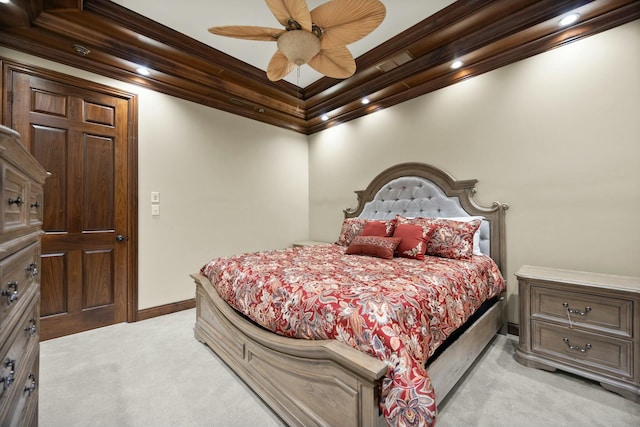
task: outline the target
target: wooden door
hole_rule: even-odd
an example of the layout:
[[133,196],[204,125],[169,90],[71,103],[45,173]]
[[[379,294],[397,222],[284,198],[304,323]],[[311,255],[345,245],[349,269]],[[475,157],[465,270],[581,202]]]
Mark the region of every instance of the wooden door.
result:
[[51,175],[45,183],[41,267],[41,338],[47,339],[126,321],[127,317],[129,257],[129,222],[128,127],[129,103],[126,99],[14,70],[10,79],[12,95],[10,126],[20,132],[25,145]]

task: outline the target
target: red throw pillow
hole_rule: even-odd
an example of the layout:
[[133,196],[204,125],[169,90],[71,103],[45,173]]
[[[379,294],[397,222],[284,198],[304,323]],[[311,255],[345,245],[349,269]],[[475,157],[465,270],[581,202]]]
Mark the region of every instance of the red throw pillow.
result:
[[378,220],[369,220],[364,227],[360,235],[363,236],[372,236],[389,237],[393,235],[396,220],[395,219],[391,220],[384,220],[386,221]]
[[403,224],[405,223],[396,225],[394,232],[393,237],[398,237],[402,239],[397,248],[396,249],[396,253],[401,257],[410,258],[420,260],[424,260],[424,256],[426,251],[428,241],[431,234],[431,230],[428,226],[424,227],[416,224]]
[[467,222],[463,222],[451,220],[444,218],[405,218],[399,215],[397,217],[398,226],[402,224],[413,224],[420,225],[426,228],[429,227],[432,231],[427,242],[427,249],[426,254],[436,256],[454,259],[469,259],[473,254],[473,240],[475,232],[480,226],[482,221],[477,219]]
[[386,259],[392,259],[396,249],[401,240],[400,238],[391,237],[369,236],[360,236],[355,237],[351,243],[347,248],[345,252],[347,254],[371,256]]

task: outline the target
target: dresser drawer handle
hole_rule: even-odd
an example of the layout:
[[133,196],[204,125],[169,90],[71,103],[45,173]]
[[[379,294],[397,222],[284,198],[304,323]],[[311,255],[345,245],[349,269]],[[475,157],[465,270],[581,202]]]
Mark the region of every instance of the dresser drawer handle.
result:
[[13,199],[9,198],[8,200],[8,204],[11,205],[15,204],[19,207],[22,205],[23,201],[19,195],[16,199]]
[[28,333],[29,337],[30,338],[37,333],[36,318],[31,318],[33,319],[30,319],[28,324],[24,329],[24,331]]
[[[18,289],[17,291],[18,282],[16,281],[9,281],[7,289],[3,290],[2,291],[1,295],[7,297],[7,305],[9,305],[16,301],[18,298]],[[13,291],[10,290],[13,289]]]
[[4,383],[5,385],[5,389],[8,389],[15,380],[15,362],[17,362],[13,359],[7,358],[5,362],[5,366],[10,368],[10,370],[9,374],[5,377],[0,378],[0,383]]
[[41,206],[38,200],[34,201],[36,202],[30,204],[31,209],[32,208],[36,208],[37,209]]
[[28,392],[29,397],[36,390],[37,386],[37,385],[34,373],[30,373],[28,377],[28,381],[31,381],[25,387],[23,391],[24,392]]
[[563,306],[567,311],[568,313],[573,314],[577,314],[581,316],[584,316],[592,310],[590,306],[586,306],[583,312],[577,309],[570,309],[569,307],[569,303],[565,302],[563,302]]
[[579,347],[581,346],[571,345],[569,339],[569,338],[564,337],[566,338],[563,338],[563,342],[568,346],[570,350],[575,351],[582,352],[580,353],[585,353],[592,348],[592,344],[587,343],[584,348]]
[[25,269],[26,271],[30,273],[31,277],[34,277],[38,275],[38,265],[35,263],[30,263]]

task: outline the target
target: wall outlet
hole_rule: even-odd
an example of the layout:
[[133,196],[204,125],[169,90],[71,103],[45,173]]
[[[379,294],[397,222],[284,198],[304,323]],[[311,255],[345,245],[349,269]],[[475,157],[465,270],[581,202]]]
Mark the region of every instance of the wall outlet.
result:
[[154,216],[159,216],[160,214],[159,205],[152,205],[151,208],[151,215]]

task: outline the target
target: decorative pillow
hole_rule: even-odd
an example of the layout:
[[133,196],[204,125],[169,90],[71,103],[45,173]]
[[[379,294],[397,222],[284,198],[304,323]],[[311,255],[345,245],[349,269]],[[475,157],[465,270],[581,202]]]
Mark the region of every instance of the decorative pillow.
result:
[[396,249],[402,238],[373,236],[356,236],[347,248],[345,254],[364,255],[387,259],[392,259]]
[[336,244],[344,246],[349,246],[353,239],[361,233],[367,221],[366,219],[356,218],[345,218],[343,222],[342,228],[337,241]]
[[[473,239],[473,255],[483,255],[480,249],[480,226],[474,234]],[[469,222],[477,219],[482,220],[486,219],[482,216],[471,216],[467,217],[450,217],[446,219],[465,222]],[[481,224],[482,226],[482,221]]]
[[390,220],[369,220],[364,227],[360,235],[363,236],[371,236],[390,237],[393,235],[396,222],[396,219]]
[[473,253],[473,242],[474,234],[480,226],[481,220],[477,219],[467,222],[458,221],[442,218],[407,218],[397,215],[398,225],[405,223],[411,224],[415,224],[431,228],[432,232],[427,244],[426,254],[431,255],[454,259],[467,259],[471,257]]
[[[384,236],[391,236],[396,223],[396,219],[384,220],[372,220],[360,218],[346,218],[343,222],[342,228],[336,244],[344,246],[349,246],[355,236],[361,235],[366,225],[370,222],[383,223],[386,230],[384,235],[381,233],[371,235]],[[376,225],[371,227],[377,227]]]
[[394,232],[393,237],[398,237],[402,239],[397,248],[396,249],[396,253],[401,257],[410,258],[420,260],[424,260],[424,256],[426,251],[428,241],[432,232],[431,228],[415,224],[407,224],[403,223],[396,226]]

